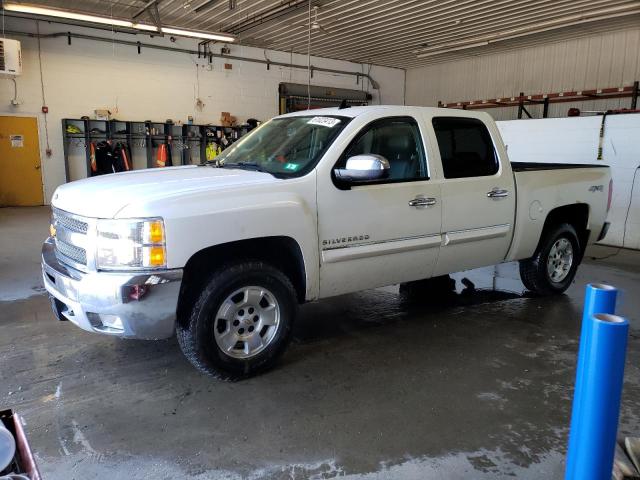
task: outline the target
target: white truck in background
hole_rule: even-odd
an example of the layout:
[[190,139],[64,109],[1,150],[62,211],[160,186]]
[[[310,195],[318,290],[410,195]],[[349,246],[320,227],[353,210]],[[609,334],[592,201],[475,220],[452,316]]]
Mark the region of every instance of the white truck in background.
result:
[[488,114],[432,108],[374,106],[297,112],[273,118],[223,152],[215,163],[120,173],[91,178],[59,186],[53,197],[51,234],[42,249],[43,278],[56,315],[88,331],[129,338],[160,339],[176,334],[185,356],[201,371],[223,378],[240,378],[260,372],[273,365],[288,343],[299,304],[360,290],[423,279],[518,259],[524,286],[540,294],[560,294],[570,285],[587,245],[603,237],[607,231],[606,216],[612,188],[607,166],[552,164],[511,164],[495,123]]

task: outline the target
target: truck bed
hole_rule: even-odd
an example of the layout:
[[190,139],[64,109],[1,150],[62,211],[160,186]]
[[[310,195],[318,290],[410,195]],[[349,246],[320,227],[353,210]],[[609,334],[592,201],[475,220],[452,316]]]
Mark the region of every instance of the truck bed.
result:
[[551,211],[559,206],[585,205],[588,213],[587,229],[593,233],[590,243],[598,236],[605,220],[610,172],[610,166],[599,164],[556,163],[521,162],[511,162],[516,183],[517,203],[514,236],[512,242],[512,247],[507,260],[519,260],[528,258],[534,253],[542,234],[546,218]]

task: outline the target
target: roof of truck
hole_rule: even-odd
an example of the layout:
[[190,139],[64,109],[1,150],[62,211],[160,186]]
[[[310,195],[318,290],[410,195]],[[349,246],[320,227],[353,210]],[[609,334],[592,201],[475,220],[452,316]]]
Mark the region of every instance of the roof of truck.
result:
[[337,107],[306,110],[288,113],[278,117],[305,116],[313,115],[324,116],[338,116],[354,118],[365,113],[377,112],[393,110],[393,115],[402,114],[415,114],[418,112],[428,112],[434,115],[438,114],[442,115],[445,111],[449,115],[462,115],[472,117],[479,117],[482,112],[471,112],[454,109],[431,107],[405,106],[398,105],[372,105],[368,106],[358,106],[345,108],[341,109]]
[[341,109],[337,107],[306,110],[302,110],[281,115],[282,117],[297,116],[322,115],[333,115],[347,117],[355,117],[366,112],[370,112],[376,110],[394,108],[394,106],[378,105],[376,106],[364,106],[350,107]]

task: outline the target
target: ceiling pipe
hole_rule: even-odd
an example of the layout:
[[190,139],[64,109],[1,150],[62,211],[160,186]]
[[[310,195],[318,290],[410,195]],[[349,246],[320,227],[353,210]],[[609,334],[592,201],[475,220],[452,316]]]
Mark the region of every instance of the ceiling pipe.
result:
[[[196,50],[185,49],[132,41],[67,32],[61,32],[46,34],[39,34],[28,32],[6,30],[5,34],[23,36],[42,39],[53,38],[72,38],[131,46],[137,48],[146,48],[193,55],[200,53]],[[217,58],[261,64],[266,65],[307,70],[310,66],[297,64],[237,56],[218,54],[211,52],[207,54],[213,58]],[[356,72],[318,67],[311,65],[311,71],[354,76],[357,79],[364,78],[368,79],[372,88],[376,90],[380,89],[378,82],[374,80],[370,74],[360,72]]]

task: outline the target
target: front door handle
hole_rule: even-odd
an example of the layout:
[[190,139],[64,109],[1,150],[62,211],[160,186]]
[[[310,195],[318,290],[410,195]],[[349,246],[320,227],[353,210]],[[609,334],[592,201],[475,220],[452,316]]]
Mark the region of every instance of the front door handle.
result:
[[503,198],[508,196],[509,194],[508,190],[497,188],[495,188],[488,192],[487,193],[487,197],[492,198]]
[[408,202],[408,205],[412,207],[427,207],[435,205],[437,202],[436,198],[428,197],[416,197]]

